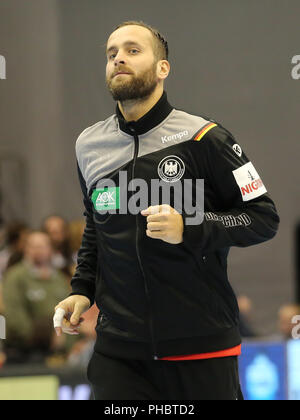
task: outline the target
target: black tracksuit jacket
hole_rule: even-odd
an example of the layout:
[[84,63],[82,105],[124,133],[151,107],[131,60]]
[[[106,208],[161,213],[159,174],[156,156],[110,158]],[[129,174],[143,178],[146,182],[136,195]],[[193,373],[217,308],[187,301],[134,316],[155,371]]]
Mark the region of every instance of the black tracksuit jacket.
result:
[[[79,137],[76,144],[76,153],[79,177],[84,199],[86,224],[81,247],[78,254],[78,265],[72,280],[72,294],[85,295],[101,309],[97,325],[97,339],[94,350],[111,356],[145,360],[171,356],[221,351],[241,344],[238,304],[227,277],[227,258],[231,246],[246,247],[264,242],[273,238],[278,230],[279,218],[276,208],[256,170],[230,132],[213,120],[176,109],[170,105],[165,91],[160,100],[146,115],[136,122],[126,122],[117,105],[116,114],[86,129]],[[195,225],[187,224],[188,213],[183,206],[178,210],[182,215],[184,223],[183,242],[176,245],[146,236],[147,218],[139,214],[120,212],[120,194],[126,202],[139,191],[128,187],[130,181],[138,178],[144,180],[149,188],[153,180],[163,180],[167,185],[184,184],[185,180],[204,180],[204,215],[202,223]],[[175,205],[175,190],[170,189],[169,202],[163,201],[161,195],[155,202],[150,195],[141,209],[158,204]],[[127,185],[121,184],[120,171],[127,176]],[[115,188],[109,190],[104,180],[113,181]],[[196,199],[196,187],[194,184],[191,193],[193,204]],[[104,208],[115,209],[109,212],[103,213]]]

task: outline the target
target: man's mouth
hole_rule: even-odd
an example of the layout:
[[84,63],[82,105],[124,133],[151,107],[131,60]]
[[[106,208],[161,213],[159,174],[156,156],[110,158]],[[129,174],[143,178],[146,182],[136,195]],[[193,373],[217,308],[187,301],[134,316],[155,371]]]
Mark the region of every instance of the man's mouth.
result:
[[119,75],[128,75],[132,73],[124,72],[119,72],[115,74],[114,77],[118,76]]

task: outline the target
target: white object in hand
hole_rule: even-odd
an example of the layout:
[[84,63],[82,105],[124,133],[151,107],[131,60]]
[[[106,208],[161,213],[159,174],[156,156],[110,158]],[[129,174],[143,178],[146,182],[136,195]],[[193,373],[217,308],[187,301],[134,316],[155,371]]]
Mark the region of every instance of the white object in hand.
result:
[[58,308],[55,312],[54,319],[53,317],[54,328],[62,328],[63,320],[65,316],[66,313],[64,309],[60,308]]

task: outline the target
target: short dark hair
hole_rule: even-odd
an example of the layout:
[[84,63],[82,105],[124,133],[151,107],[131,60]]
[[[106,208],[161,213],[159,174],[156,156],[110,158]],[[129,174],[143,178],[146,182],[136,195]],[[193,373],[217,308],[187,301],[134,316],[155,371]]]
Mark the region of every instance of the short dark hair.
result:
[[154,50],[155,56],[158,61],[161,60],[168,60],[169,58],[169,50],[168,43],[165,37],[155,28],[149,25],[142,21],[127,21],[118,25],[114,30],[114,31],[122,27],[133,25],[135,25],[143,27],[147,29],[152,33],[154,40]]
[[15,221],[8,223],[6,227],[6,241],[9,246],[12,246],[16,244],[20,238],[22,232],[30,230],[29,229],[29,228],[25,222],[21,221]]

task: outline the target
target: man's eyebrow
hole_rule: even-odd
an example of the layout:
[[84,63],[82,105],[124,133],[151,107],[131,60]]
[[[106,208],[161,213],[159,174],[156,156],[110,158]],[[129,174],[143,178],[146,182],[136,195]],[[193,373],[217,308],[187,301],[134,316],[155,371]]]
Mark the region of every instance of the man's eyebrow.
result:
[[[138,42],[134,41],[127,41],[122,45],[127,46],[134,45],[140,47],[138,48],[142,48],[142,47]],[[113,50],[117,50],[117,47],[113,45],[109,48],[108,48],[106,52],[107,54]]]

